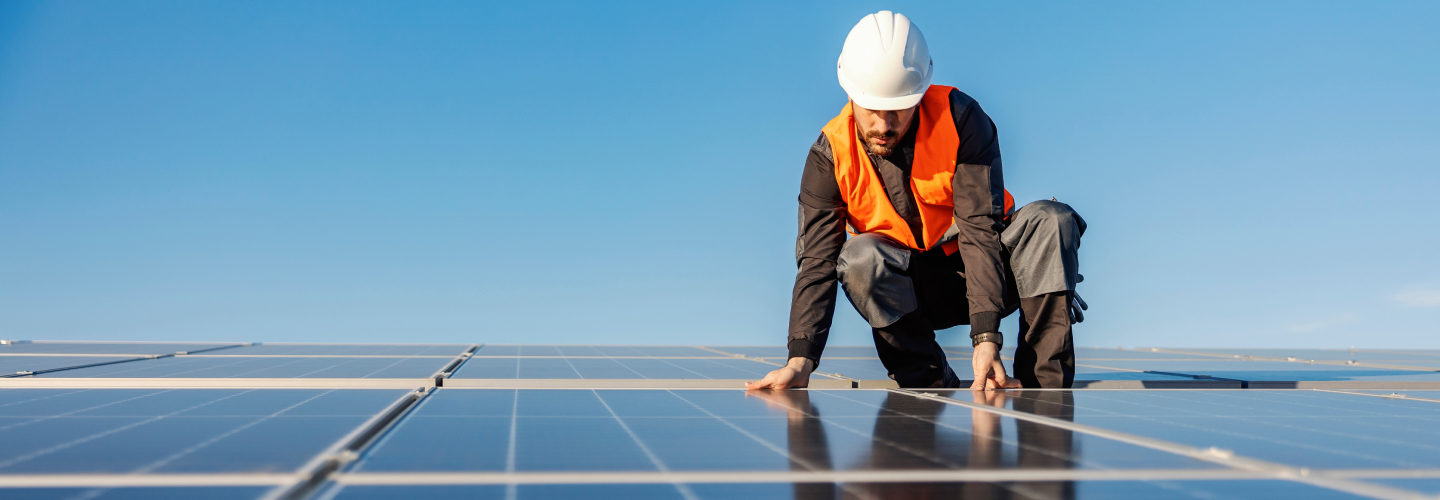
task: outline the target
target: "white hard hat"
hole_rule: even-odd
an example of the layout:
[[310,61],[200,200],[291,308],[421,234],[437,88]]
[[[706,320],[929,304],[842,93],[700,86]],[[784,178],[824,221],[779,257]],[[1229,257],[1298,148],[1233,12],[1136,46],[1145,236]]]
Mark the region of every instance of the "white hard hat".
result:
[[871,110],[893,110],[906,109],[917,105],[930,85],[933,67],[926,42],[918,27],[914,26],[906,16],[888,11],[882,11],[865,17],[851,30],[846,39],[837,66],[838,78],[841,86],[856,105]]

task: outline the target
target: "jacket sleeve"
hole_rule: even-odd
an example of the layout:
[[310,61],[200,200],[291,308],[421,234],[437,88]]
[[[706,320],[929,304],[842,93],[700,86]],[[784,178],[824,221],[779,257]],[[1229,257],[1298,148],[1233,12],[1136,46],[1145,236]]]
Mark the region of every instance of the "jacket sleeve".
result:
[[836,303],[838,286],[836,267],[841,248],[846,238],[845,223],[847,216],[846,208],[833,172],[833,158],[827,138],[822,134],[810,150],[805,164],[799,197],[799,226],[796,244],[797,273],[793,290],[789,326],[788,348],[790,357],[804,357],[814,360],[818,364],[829,334]]
[[974,100],[956,89],[950,96],[950,104],[960,141],[953,184],[954,217],[958,233],[958,250],[964,265],[972,334],[998,332],[1003,302],[1005,281],[999,234],[1004,228],[1004,183],[997,131],[993,122]]

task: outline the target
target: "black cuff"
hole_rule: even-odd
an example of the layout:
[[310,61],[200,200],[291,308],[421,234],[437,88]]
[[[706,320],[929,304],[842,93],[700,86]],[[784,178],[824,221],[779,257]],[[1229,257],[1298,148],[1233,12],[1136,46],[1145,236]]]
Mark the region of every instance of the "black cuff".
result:
[[980,312],[971,314],[971,336],[982,333],[999,332],[999,329],[1001,317],[999,312]]
[[788,341],[789,358],[800,357],[808,358],[813,361],[817,368],[820,362],[821,354],[824,348],[824,342],[817,343],[805,338],[795,338]]

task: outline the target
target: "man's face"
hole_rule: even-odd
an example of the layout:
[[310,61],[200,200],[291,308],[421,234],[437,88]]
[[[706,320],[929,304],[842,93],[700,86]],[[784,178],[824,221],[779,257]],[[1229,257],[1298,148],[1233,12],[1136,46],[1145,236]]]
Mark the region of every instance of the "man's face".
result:
[[919,106],[901,110],[870,110],[855,105],[853,109],[854,118],[867,149],[870,153],[880,156],[887,156],[893,153],[898,146],[901,139],[909,129]]

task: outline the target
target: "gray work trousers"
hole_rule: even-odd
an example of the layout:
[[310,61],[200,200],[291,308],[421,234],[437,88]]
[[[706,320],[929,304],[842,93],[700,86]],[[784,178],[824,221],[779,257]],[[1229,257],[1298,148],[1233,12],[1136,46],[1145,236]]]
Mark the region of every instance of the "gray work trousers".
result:
[[[837,264],[837,275],[848,298],[870,325],[881,361],[901,387],[958,387],[960,383],[935,339],[935,330],[970,323],[964,266],[959,254],[947,255],[939,248],[920,253],[877,233],[865,233],[852,237],[843,245]],[[1021,310],[1021,322],[1012,374],[1027,387],[1071,387],[1074,375],[1074,353],[1068,303],[1078,277],[1078,250],[1086,222],[1069,206],[1055,201],[1036,201],[1014,212],[1006,229],[1000,234],[1006,279],[1002,317]]]

